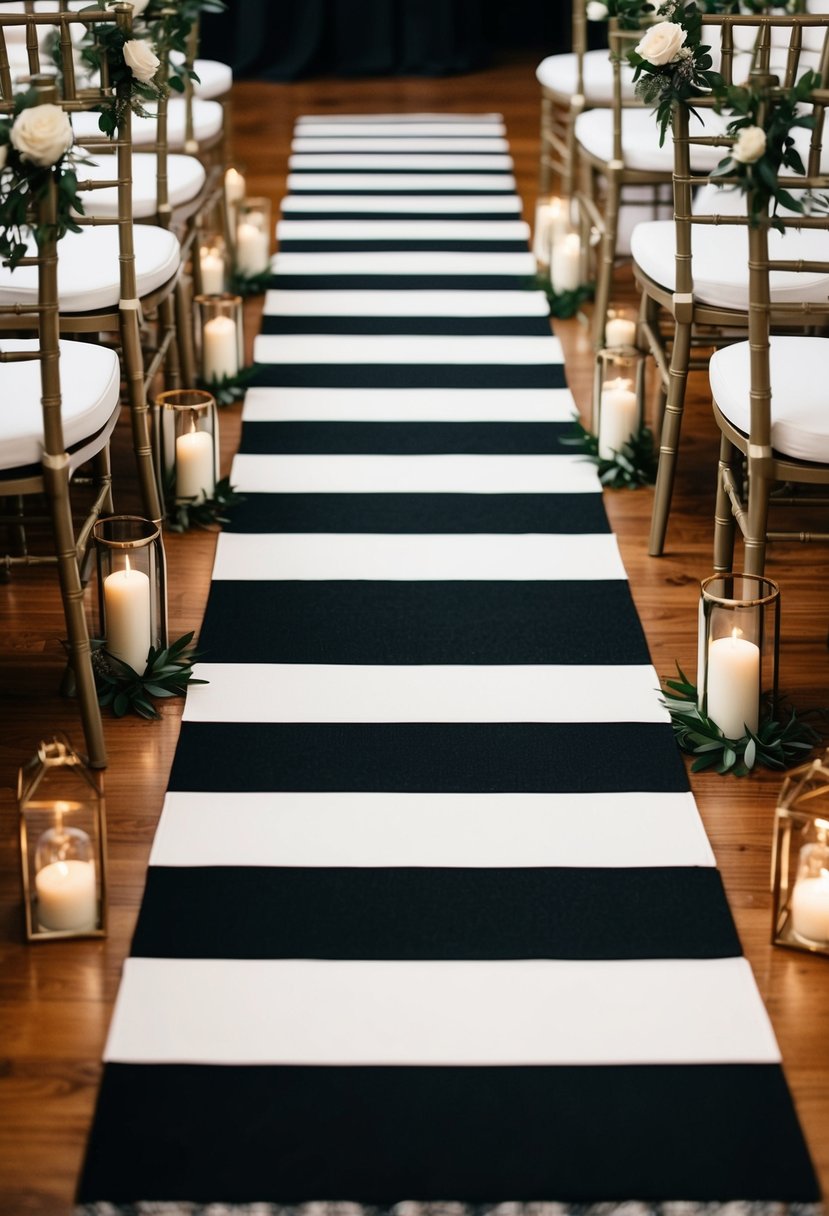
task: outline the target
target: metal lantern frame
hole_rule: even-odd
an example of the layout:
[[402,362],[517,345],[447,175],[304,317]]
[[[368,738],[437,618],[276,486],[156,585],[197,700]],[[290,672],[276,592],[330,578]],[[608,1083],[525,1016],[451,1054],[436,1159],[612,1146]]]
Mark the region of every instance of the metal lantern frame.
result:
[[[58,732],[52,739],[40,743],[35,756],[19,769],[17,796],[25,935],[28,942],[37,942],[78,938],[105,938],[108,930],[108,888],[106,815],[102,771],[90,768],[85,758],[74,750],[67,736]],[[45,833],[56,830],[82,831],[90,839],[95,867],[95,896],[96,918],[94,927],[58,929],[43,928],[38,924],[36,907],[37,893],[35,861],[38,844]],[[46,797],[45,785],[53,785],[57,774],[65,775],[65,788]]]
[[99,632],[102,639],[108,639],[106,596],[105,584],[109,575],[117,571],[116,558],[130,558],[131,567],[144,573],[149,581],[150,611],[150,645],[157,649],[166,647],[168,639],[166,557],[160,526],[139,516],[113,515],[99,519],[93,527],[93,539],[96,555]]
[[635,427],[630,431],[631,436],[638,435],[644,423],[645,370],[647,356],[635,346],[604,347],[597,352],[590,430],[596,435],[600,446],[599,455],[602,455],[602,432],[603,392],[618,379],[630,383],[629,391],[635,395]]
[[772,909],[771,944],[807,953],[829,957],[829,879],[826,884],[827,936],[825,941],[810,940],[796,931],[793,898],[799,880],[798,871],[803,850],[813,846],[823,854],[829,872],[829,749],[822,756],[791,771],[782,785],[775,813],[771,871]]

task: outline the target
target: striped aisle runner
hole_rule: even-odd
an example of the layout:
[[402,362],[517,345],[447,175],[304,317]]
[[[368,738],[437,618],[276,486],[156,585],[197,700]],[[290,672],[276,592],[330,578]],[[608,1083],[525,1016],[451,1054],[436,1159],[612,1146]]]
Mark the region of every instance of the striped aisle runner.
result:
[[255,352],[262,371],[245,404],[243,438],[231,478],[248,497],[219,543],[202,644],[208,685],[192,690],[106,1052],[106,1068],[80,1196],[94,1210],[146,1201],[253,1205],[257,1214],[303,1204],[398,1206],[401,1216],[470,1205],[542,1203],[536,1212],[604,1201],[690,1202],[810,1203],[817,1190],[766,1014],[738,942],[717,869],[686,782],[593,470],[560,445],[573,408],[543,294],[525,289],[533,268],[499,116],[412,115],[299,120],[273,282]]

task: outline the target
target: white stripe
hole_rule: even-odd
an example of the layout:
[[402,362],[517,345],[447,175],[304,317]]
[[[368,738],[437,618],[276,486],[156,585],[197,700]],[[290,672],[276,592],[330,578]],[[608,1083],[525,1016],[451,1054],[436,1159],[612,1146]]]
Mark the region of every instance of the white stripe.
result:
[[434,240],[475,241],[507,241],[526,242],[529,237],[529,225],[521,221],[358,221],[320,221],[282,220],[277,225],[276,232],[278,241],[297,240],[377,240],[421,241]]
[[315,122],[299,121],[295,130],[298,136],[313,138],[338,137],[399,137],[403,136],[420,137],[502,137],[505,133],[504,123],[487,121],[479,122],[387,122],[363,120],[353,120],[339,121],[332,117]]
[[495,123],[503,125],[503,115],[495,112],[477,113],[416,112],[404,113],[371,113],[360,114],[340,114],[300,115],[296,121],[296,126],[335,123],[391,123],[407,125],[413,122],[433,122]]
[[515,195],[497,194],[488,196],[379,196],[368,196],[288,195],[282,200],[281,209],[283,215],[305,212],[318,213],[350,211],[357,212],[421,212],[425,213],[484,212],[521,213],[521,200]]
[[609,722],[664,723],[670,719],[660,700],[658,679],[651,665],[421,666],[306,664],[232,664],[196,663],[195,675],[209,682],[188,691],[183,718],[190,722],[325,723],[488,723],[605,723]]
[[233,461],[231,480],[241,493],[470,493],[487,494],[510,493],[601,493],[601,487],[593,467],[580,456],[358,456],[267,456],[237,454]]
[[460,164],[458,156],[434,154],[302,154],[289,155],[289,170],[293,172],[305,171],[312,172],[328,170],[387,170],[407,172],[438,170],[455,171],[510,171],[513,167],[513,159],[507,155],[464,154]]
[[370,290],[342,291],[271,290],[266,293],[264,314],[274,316],[344,316],[373,318],[377,316],[460,317],[482,317],[548,316],[550,310],[544,292],[527,290],[409,291],[374,291]]
[[292,141],[291,150],[294,154],[363,153],[391,153],[406,154],[443,153],[467,155],[471,153],[498,154],[509,153],[509,143],[505,138],[488,136],[468,137],[418,137],[414,135],[351,137],[344,134],[331,137],[310,137],[301,134]]
[[398,580],[440,581],[451,580],[509,581],[622,580],[626,578],[614,534],[527,534],[515,535],[461,534],[289,533],[253,534],[224,532],[219,534],[213,580]]
[[777,1063],[780,1053],[746,959],[597,961],[391,962],[291,960],[209,960],[128,958],[104,1057],[108,1062],[291,1065],[418,1065],[422,1066]]
[[329,793],[214,793],[168,792],[151,853],[150,865],[179,867],[222,866],[341,867],[471,867],[482,868],[715,866],[714,858],[691,793],[618,792],[565,794]]
[[273,273],[288,275],[392,275],[399,278],[408,275],[495,275],[531,277],[535,274],[535,258],[530,252],[501,253],[392,251],[386,252],[279,253],[272,260]]
[[478,191],[489,194],[494,190],[515,191],[516,179],[512,174],[494,175],[482,175],[459,171],[452,174],[442,174],[433,178],[414,173],[380,174],[332,174],[318,173],[288,174],[287,187],[289,191],[298,190],[302,191],[321,190],[328,191],[359,190],[371,192],[388,190],[403,191],[422,190],[445,191]]
[[335,421],[387,422],[518,422],[563,423],[572,421],[576,411],[573,397],[568,389],[553,390],[381,389],[327,389],[298,387],[294,388],[249,388],[245,398],[242,415],[244,422]]
[[561,345],[553,336],[415,335],[260,334],[254,341],[254,361],[261,364],[368,365],[508,365],[512,366],[563,365]]

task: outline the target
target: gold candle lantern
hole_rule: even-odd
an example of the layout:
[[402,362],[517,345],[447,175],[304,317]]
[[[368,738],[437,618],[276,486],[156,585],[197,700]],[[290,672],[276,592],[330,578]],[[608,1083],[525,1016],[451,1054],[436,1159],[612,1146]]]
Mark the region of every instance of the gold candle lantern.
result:
[[238,274],[249,277],[261,275],[267,271],[270,263],[272,212],[270,199],[263,197],[245,197],[238,205],[236,216],[235,245],[235,264]]
[[240,296],[229,293],[200,295],[196,297],[197,317],[196,336],[201,379],[206,384],[221,383],[224,379],[231,380],[237,376],[244,365],[244,347],[243,302]]
[[98,520],[93,529],[97,565],[100,636],[104,638],[106,651],[141,675],[145,669],[150,647],[157,649],[167,646],[166,564],[160,528],[153,522],[134,516],[112,516]]
[[598,454],[601,459],[610,460],[641,430],[643,418],[644,355],[635,349],[613,349],[605,348],[598,353],[593,428],[598,438]]
[[20,769],[18,783],[20,850],[26,938],[30,941],[107,936],[106,828],[102,773],[91,769],[62,734],[40,744],[36,756]]
[[533,227],[533,254],[539,269],[546,269],[550,266],[552,245],[569,232],[570,226],[570,207],[567,200],[555,195],[542,195],[537,199]]
[[193,274],[199,294],[212,295],[221,295],[226,289],[228,278],[228,259],[226,242],[222,237],[214,234],[203,234],[200,241],[198,259],[198,275]]
[[829,957],[829,750],[823,756],[792,771],[783,783],[776,810],[772,860],[772,894],[773,898],[772,943]]
[[604,347],[612,350],[637,348],[637,320],[633,309],[622,307],[614,307],[607,310],[605,325]]
[[179,389],[161,393],[155,400],[160,413],[161,457],[166,483],[171,487],[172,495],[177,500],[197,503],[213,497],[218,474],[219,454],[219,430],[216,400],[209,391],[198,389]]

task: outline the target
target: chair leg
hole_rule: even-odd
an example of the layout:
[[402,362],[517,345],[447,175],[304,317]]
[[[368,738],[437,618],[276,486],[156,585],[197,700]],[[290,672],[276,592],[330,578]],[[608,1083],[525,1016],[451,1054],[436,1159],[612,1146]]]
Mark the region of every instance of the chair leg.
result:
[[663,552],[672,496],[688,372],[691,336],[691,323],[677,322],[675,327],[666,404],[661,436],[657,476],[648,550],[651,556],[661,556]]
[[552,108],[553,103],[550,98],[542,95],[541,104],[539,173],[539,194],[545,195],[550,193],[552,186],[552,171],[550,155],[550,133],[553,121]]
[[[175,287],[175,313],[176,335],[182,379],[185,387],[195,387],[197,378],[193,330],[193,310],[189,282],[182,272]],[[193,257],[199,256],[197,250]]]
[[596,276],[596,284],[593,314],[593,339],[594,349],[598,351],[604,344],[607,311],[609,306],[615,267],[621,189],[616,174],[608,173],[606,205],[604,219],[604,232],[601,241]]
[[714,528],[714,571],[718,573],[727,573],[732,571],[735,529],[735,522],[731,502],[724,483],[724,472],[732,467],[734,448],[726,436],[722,433],[718,468]]
[[163,507],[153,457],[147,397],[144,381],[144,366],[137,311],[133,309],[123,309],[121,315],[121,338],[124,368],[130,412],[133,443],[143,507],[146,517],[156,523],[160,523],[163,517]]
[[107,759],[100,711],[92,666],[90,645],[84,608],[84,592],[79,568],[69,494],[68,456],[44,458],[44,482],[50,509],[60,585],[67,630],[69,657],[80,707],[83,728],[90,767],[106,768]]
[[744,569],[746,573],[760,575],[764,573],[770,492],[773,483],[770,479],[758,471],[756,462],[749,459],[748,466],[749,485],[747,518],[744,551]]

